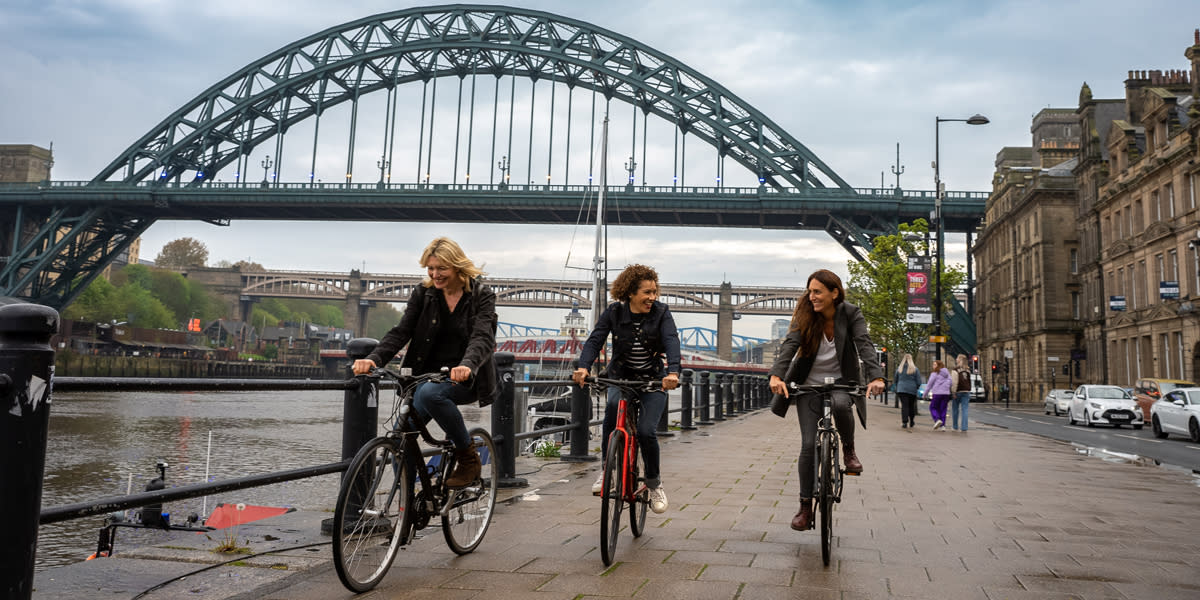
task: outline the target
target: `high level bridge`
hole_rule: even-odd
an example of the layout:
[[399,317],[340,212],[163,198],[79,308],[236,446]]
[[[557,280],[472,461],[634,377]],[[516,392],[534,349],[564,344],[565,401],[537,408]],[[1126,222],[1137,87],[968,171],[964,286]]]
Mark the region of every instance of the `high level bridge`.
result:
[[[363,336],[367,310],[377,302],[405,303],[424,275],[367,274],[356,270],[343,273],[264,270],[243,272],[237,269],[193,268],[186,271],[186,276],[230,300],[242,320],[248,322],[254,301],[267,297],[279,297],[334,300],[342,302],[346,327]],[[719,356],[730,358],[733,322],[739,315],[791,315],[801,288],[769,287],[662,283],[659,298],[675,312],[717,314],[716,347]],[[496,293],[498,306],[591,310],[592,305],[592,286],[590,281],[490,278],[486,282]]]
[[[603,184],[613,202],[606,206],[607,221],[620,224],[807,229],[824,231],[860,260],[876,236],[896,231],[898,224],[931,215],[935,192],[852,187],[795,137],[722,85],[666,54],[620,34],[573,19],[539,11],[494,6],[450,5],[409,9],[372,16],[326,29],[257,59],[208,88],[149,130],[87,182],[50,181],[0,186],[0,292],[61,308],[158,219],[204,220],[220,226],[236,219],[528,223],[574,223],[595,219],[593,200]],[[945,231],[972,233],[984,215],[986,192],[945,192],[942,212]],[[599,180],[600,133],[605,116],[610,121],[611,172],[626,172],[619,187]],[[964,311],[953,310],[955,339],[973,348],[973,326]]]

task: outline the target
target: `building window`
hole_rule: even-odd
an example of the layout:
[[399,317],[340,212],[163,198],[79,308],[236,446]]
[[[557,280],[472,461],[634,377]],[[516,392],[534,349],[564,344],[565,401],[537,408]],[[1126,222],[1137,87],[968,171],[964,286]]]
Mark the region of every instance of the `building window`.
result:
[[1078,250],[1072,247],[1069,251],[1069,263],[1070,273],[1074,274],[1078,274]]
[[1160,335],[1160,339],[1162,346],[1162,362],[1164,365],[1165,372],[1164,377],[1169,379],[1173,377],[1171,370],[1171,347],[1170,347],[1168,335],[1164,333]]
[[1169,279],[1175,281],[1179,281],[1179,268],[1177,250],[1170,250],[1168,253],[1168,269],[1169,267],[1168,276]]
[[1178,361],[1178,371],[1180,379],[1186,379],[1186,373],[1184,367],[1184,352],[1183,341],[1181,332],[1174,332],[1174,337],[1176,353]]
[[1080,302],[1079,293],[1077,292],[1071,292],[1072,318],[1078,321],[1081,317]]
[[1150,200],[1153,206],[1155,213],[1155,220],[1160,222],[1163,218],[1163,214],[1162,207],[1160,203],[1160,195],[1158,190],[1153,190],[1151,194]]
[[1197,177],[1196,173],[1188,176],[1188,186],[1189,206],[1192,210],[1197,208],[1197,187],[1196,183]]
[[1167,183],[1164,188],[1164,197],[1167,204],[1168,216],[1170,218],[1175,218],[1175,199],[1173,183]]

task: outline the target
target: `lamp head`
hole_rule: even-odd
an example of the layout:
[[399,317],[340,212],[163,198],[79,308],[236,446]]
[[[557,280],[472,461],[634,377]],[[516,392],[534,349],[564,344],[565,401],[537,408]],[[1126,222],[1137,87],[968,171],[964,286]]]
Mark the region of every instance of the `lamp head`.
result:
[[990,122],[988,118],[980,114],[976,114],[966,119],[966,123],[973,125],[984,125]]

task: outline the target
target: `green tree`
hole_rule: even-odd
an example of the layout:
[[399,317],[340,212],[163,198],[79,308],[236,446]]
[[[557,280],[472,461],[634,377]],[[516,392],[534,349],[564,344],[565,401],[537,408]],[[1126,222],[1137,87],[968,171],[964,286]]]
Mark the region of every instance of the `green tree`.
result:
[[63,319],[97,322],[107,322],[116,317],[116,310],[112,304],[112,298],[116,289],[108,280],[98,277],[89,284],[72,303],[63,310]]
[[184,237],[172,241],[165,244],[155,259],[156,265],[164,267],[202,267],[206,265],[209,253],[205,244],[191,237]]
[[[927,251],[925,236],[929,230],[928,223],[922,218],[910,224],[900,224],[898,234],[881,236],[874,239],[874,246],[864,262],[849,261],[848,268],[851,275],[847,298],[860,307],[869,326],[872,338],[879,347],[887,348],[892,357],[906,352],[916,354],[932,333],[933,328],[929,325],[906,322],[907,302],[907,257],[924,255]],[[953,291],[965,281],[965,274],[960,267],[945,268],[942,264],[941,276],[943,331],[948,331],[945,321]],[[904,240],[906,234],[913,234],[919,241]]]
[[112,318],[120,321],[125,320],[130,326],[148,328],[177,329],[179,325],[174,314],[160,301],[147,290],[137,285],[126,285],[116,289],[112,297],[112,305],[118,312],[118,316]]

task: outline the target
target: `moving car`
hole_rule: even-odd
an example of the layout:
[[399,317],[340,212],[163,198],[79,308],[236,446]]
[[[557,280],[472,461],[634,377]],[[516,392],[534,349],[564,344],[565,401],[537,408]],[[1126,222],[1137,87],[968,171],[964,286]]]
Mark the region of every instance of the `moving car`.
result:
[[1126,424],[1140,430],[1144,424],[1143,414],[1127,390],[1116,386],[1084,384],[1077,387],[1068,408],[1068,421],[1073,425],[1080,421],[1089,428],[1099,423],[1118,427]]
[[1074,392],[1069,389],[1053,389],[1048,392],[1044,400],[1045,415],[1052,413],[1057,416],[1068,411]]
[[1151,406],[1151,415],[1152,429],[1156,437],[1161,439],[1167,438],[1170,433],[1188,436],[1192,442],[1200,443],[1200,388],[1180,388],[1168,392]]
[[1136,381],[1132,393],[1135,400],[1141,409],[1144,419],[1151,420],[1151,406],[1165,394],[1177,388],[1197,387],[1195,383],[1186,380],[1155,378],[1144,378]]

